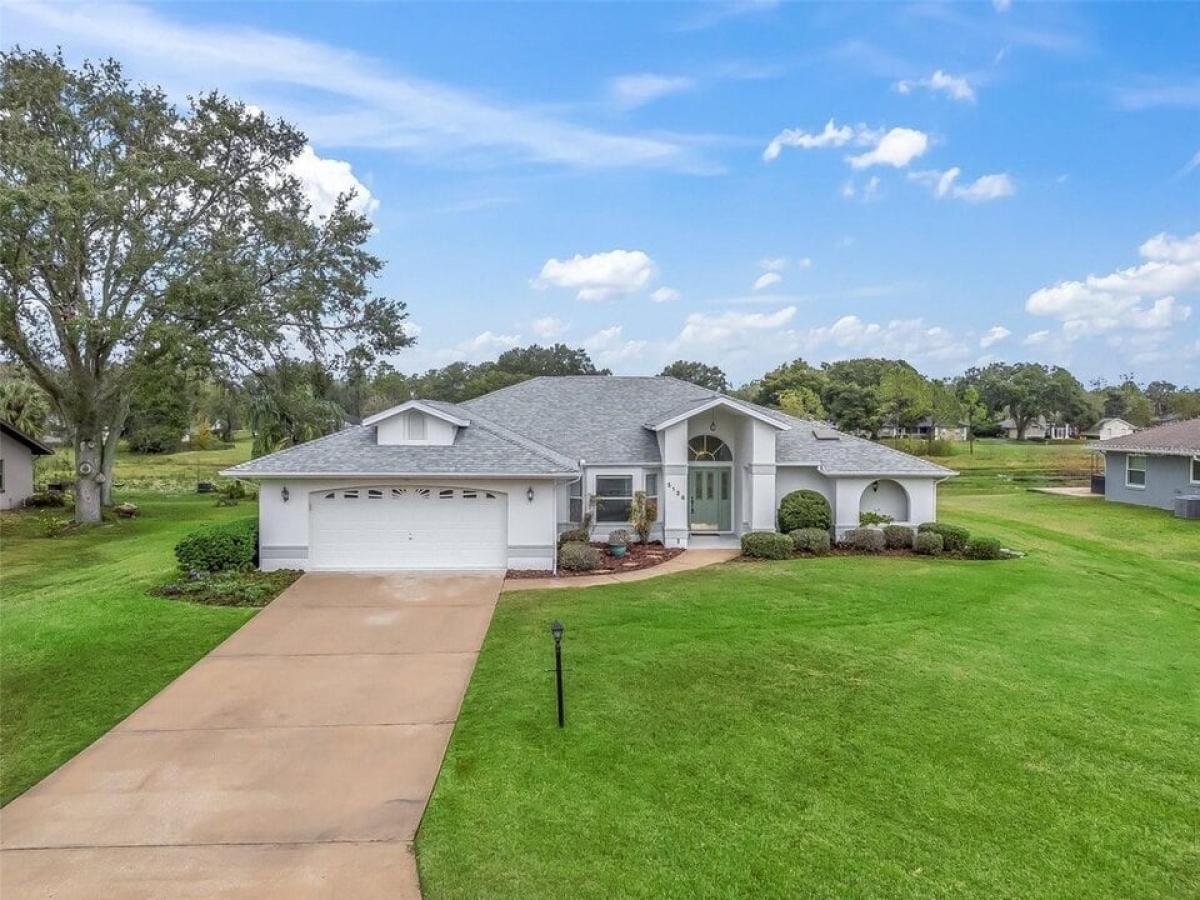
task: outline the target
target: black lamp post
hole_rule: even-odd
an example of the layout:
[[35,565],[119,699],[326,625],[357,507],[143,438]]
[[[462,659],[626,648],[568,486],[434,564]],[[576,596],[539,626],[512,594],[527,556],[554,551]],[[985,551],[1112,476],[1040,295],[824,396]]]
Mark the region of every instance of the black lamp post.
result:
[[555,663],[557,698],[557,709],[558,727],[563,728],[565,723],[564,710],[563,681],[563,673],[561,649],[561,642],[565,630],[561,621],[555,620],[550,627],[550,631],[553,637],[555,645]]

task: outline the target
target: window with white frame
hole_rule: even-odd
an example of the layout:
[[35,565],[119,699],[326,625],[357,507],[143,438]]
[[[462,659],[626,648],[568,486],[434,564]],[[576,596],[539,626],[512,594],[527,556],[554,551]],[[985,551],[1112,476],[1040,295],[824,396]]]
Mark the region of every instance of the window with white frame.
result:
[[657,505],[658,499],[658,477],[657,473],[646,473],[644,484],[644,490],[647,500],[652,501]]
[[1147,467],[1147,457],[1143,455],[1127,455],[1126,460],[1126,487],[1141,488],[1146,487]]
[[1200,456],[1196,456],[1191,459],[1190,478],[1192,484],[1200,484]]
[[582,522],[583,512],[583,481],[582,478],[570,484],[569,488],[568,521],[572,523],[578,523]]
[[601,523],[625,523],[629,521],[633,490],[633,479],[631,475],[596,475],[596,522]]

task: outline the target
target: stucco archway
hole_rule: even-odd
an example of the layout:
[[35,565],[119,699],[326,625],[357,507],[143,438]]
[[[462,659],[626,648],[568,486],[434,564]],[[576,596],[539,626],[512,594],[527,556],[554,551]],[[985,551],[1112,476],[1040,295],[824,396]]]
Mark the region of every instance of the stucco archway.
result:
[[880,479],[867,485],[859,500],[859,513],[873,512],[888,516],[895,522],[909,522],[910,506],[910,499],[906,490],[900,483],[890,479]]

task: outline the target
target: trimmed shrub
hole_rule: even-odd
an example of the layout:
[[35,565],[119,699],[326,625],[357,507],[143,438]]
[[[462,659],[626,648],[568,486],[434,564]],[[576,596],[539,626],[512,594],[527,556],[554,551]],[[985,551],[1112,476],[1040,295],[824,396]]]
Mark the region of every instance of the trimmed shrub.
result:
[[932,532],[920,532],[916,535],[915,546],[915,551],[920,554],[927,555],[936,555],[942,553],[944,548],[944,543],[942,535]]
[[997,539],[986,537],[978,537],[970,540],[963,553],[967,558],[977,560],[997,560],[1002,558],[1002,543]]
[[754,558],[779,560],[791,558],[794,546],[792,538],[787,535],[774,532],[752,532],[743,535],[741,539],[741,546],[743,555]]
[[884,534],[881,530],[869,528],[859,528],[847,531],[843,538],[843,545],[861,551],[875,553],[882,552],[885,547],[885,541]]
[[794,549],[798,551],[818,555],[826,553],[831,549],[831,542],[828,530],[816,528],[802,528],[791,531],[789,535],[793,542]]
[[832,512],[828,501],[818,492],[810,490],[798,490],[785,495],[780,503],[778,514],[779,530],[787,535],[800,528],[812,528],[828,530],[832,527]]
[[959,552],[965,549],[970,539],[970,532],[964,527],[934,522],[919,524],[918,531],[938,534],[943,536],[944,550],[948,552]]
[[242,571],[255,568],[258,563],[258,519],[244,519],[223,524],[205,527],[189,534],[175,546],[175,555],[183,571],[213,572],[224,571]]
[[558,564],[560,568],[569,571],[588,571],[602,567],[602,554],[598,549],[585,542],[571,541],[561,545],[558,555]]
[[888,549],[913,549],[915,531],[910,526],[896,525],[887,525],[883,530],[885,545]]
[[43,491],[34,493],[25,499],[24,506],[32,508],[60,508],[66,506],[65,496],[62,492],[54,491]]
[[627,546],[631,543],[629,531],[623,529],[617,529],[609,533],[607,542],[611,546]]
[[558,541],[560,547],[567,543],[582,543],[586,544],[590,542],[590,534],[587,528],[580,527],[562,532],[559,536]]

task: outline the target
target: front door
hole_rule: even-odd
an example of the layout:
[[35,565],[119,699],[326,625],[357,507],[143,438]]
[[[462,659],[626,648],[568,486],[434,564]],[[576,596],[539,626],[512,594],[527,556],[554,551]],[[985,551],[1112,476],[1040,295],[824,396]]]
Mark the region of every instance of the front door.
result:
[[689,528],[695,532],[710,532],[731,531],[732,510],[731,468],[720,466],[692,466],[689,470]]

